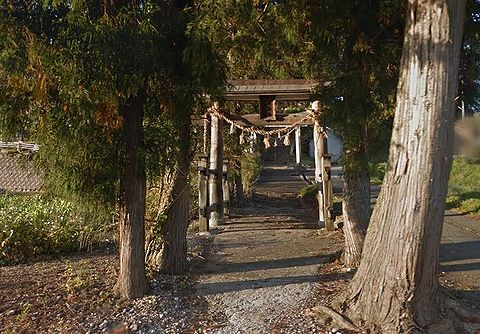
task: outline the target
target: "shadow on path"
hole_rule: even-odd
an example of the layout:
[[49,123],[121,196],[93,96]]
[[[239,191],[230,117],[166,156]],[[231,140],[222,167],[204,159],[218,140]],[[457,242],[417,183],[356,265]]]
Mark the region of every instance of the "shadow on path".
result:
[[284,286],[292,284],[298,284],[310,282],[315,282],[319,280],[318,276],[315,274],[310,275],[295,276],[279,277],[272,277],[263,279],[251,280],[239,280],[224,282],[211,282],[199,283],[197,286],[198,296],[206,296],[212,294],[220,294],[229,292],[244,291],[242,290],[265,288],[269,287]]

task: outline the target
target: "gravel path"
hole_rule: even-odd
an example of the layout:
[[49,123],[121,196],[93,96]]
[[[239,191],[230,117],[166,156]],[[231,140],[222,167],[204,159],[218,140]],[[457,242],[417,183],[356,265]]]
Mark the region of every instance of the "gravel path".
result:
[[440,247],[441,273],[440,280],[445,287],[455,296],[470,303],[473,309],[480,311],[480,220],[466,215],[460,215],[454,212],[447,212],[445,217],[441,248]]
[[[315,320],[305,313],[314,303],[319,282],[318,269],[331,259],[335,250],[341,249],[342,241],[337,233],[327,234],[316,229],[315,213],[308,209],[301,207],[299,201],[284,189],[301,188],[301,180],[297,177],[276,172],[268,174],[258,183],[253,203],[244,209],[234,211],[226,225],[216,233],[208,261],[204,267],[198,269],[199,279],[196,289],[196,296],[206,298],[209,312],[216,320],[219,326],[208,333],[223,334],[246,333],[326,333]],[[283,180],[275,185],[275,176],[279,177]]]

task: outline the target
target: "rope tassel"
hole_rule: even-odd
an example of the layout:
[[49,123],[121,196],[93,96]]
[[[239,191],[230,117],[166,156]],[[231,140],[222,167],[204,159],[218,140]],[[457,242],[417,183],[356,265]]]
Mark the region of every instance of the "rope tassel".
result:
[[269,136],[265,136],[264,139],[264,143],[266,149],[267,147],[267,149],[271,147],[270,140]]
[[284,140],[283,142],[285,146],[289,146],[291,145],[290,134],[291,133],[287,133],[285,136]]
[[239,142],[241,145],[245,143],[245,135],[243,131],[242,131],[239,138]]
[[231,123],[229,134],[234,134],[235,130],[234,123]]

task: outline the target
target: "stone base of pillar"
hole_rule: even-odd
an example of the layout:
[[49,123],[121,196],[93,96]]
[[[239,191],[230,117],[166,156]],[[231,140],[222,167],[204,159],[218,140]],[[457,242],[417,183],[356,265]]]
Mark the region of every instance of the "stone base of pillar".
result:
[[225,224],[225,220],[219,217],[218,218],[218,213],[214,212],[216,213],[211,213],[211,217],[209,219],[209,227],[212,228],[213,228],[224,225]]

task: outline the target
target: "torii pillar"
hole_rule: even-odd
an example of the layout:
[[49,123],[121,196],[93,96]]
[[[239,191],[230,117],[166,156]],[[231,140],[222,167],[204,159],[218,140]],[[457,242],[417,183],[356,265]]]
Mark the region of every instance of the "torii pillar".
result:
[[[333,201],[331,177],[331,160],[328,154],[327,142],[327,138],[324,136],[322,127],[321,127],[317,117],[315,117],[314,128],[315,166],[315,181],[319,187],[318,192],[319,214],[319,227],[324,227],[328,231],[333,231],[334,227],[332,213],[333,205]],[[318,114],[320,109],[320,105],[319,101],[314,101],[311,106],[311,107],[315,114]]]
[[[210,151],[209,174],[209,227],[213,228],[224,224],[223,184],[223,120],[214,114],[211,114],[211,132]],[[213,106],[213,110],[220,111],[220,103],[215,102]]]
[[301,162],[301,127],[299,124],[295,129],[295,151],[296,163],[298,166]]

